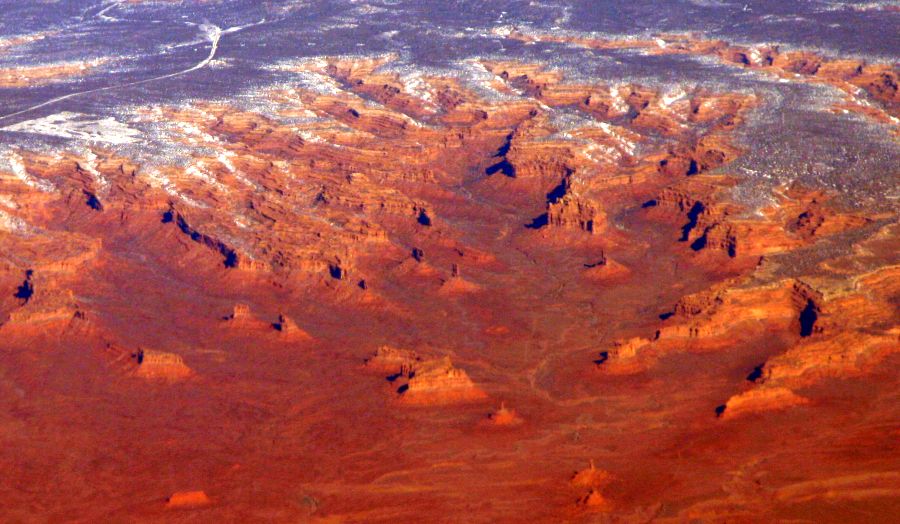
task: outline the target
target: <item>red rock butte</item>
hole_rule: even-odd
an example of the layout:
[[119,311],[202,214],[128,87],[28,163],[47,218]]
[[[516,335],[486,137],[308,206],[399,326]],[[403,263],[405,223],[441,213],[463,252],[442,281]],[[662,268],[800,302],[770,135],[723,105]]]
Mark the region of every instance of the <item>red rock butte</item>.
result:
[[177,492],[171,495],[167,500],[165,506],[166,509],[188,509],[206,506],[213,503],[204,491],[185,491],[183,492]]

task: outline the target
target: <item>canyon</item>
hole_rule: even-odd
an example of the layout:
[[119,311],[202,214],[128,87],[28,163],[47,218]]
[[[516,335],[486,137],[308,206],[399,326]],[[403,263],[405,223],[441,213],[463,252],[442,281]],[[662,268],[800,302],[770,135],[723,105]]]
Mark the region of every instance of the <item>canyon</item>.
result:
[[[254,106],[213,97],[136,106],[131,121],[108,120],[95,137],[114,130],[120,140],[92,140],[87,147],[16,144],[0,162],[0,469],[29,488],[0,481],[2,521],[232,521],[384,522],[410,519],[443,522],[761,522],[886,522],[900,515],[900,381],[900,228],[895,200],[860,205],[838,189],[795,181],[772,180],[765,200],[745,198],[741,160],[760,148],[745,134],[770,101],[762,91],[705,85],[670,86],[639,78],[615,82],[573,74],[552,63],[495,57],[465,61],[481,81],[429,67],[408,72],[397,53],[324,55],[278,62],[277,70],[294,81],[254,86]],[[516,29],[499,34],[508,45],[557,45],[713,60],[733,70],[777,77],[772,83],[830,88],[844,97],[823,112],[846,111],[896,141],[900,106],[896,65],[828,57],[817,51],[741,45],[684,34],[622,39]],[[62,65],[12,73],[0,66],[0,86],[44,85],[88,70]],[[51,109],[39,128],[58,138],[75,114]],[[29,133],[38,115],[24,115],[6,133]],[[878,175],[894,187],[900,174],[894,164]],[[0,40],[0,54],[29,40]],[[163,145],[176,156],[143,154]]]

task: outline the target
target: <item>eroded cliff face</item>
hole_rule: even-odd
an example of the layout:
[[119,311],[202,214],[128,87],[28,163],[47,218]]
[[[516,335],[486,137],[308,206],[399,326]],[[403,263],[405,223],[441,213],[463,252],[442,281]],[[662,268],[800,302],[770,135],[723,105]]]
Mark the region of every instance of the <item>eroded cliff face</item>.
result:
[[[270,500],[313,496],[326,518],[388,520],[429,509],[457,517],[460,499],[501,520],[528,508],[536,521],[598,518],[648,520],[781,518],[826,498],[847,512],[858,499],[880,504],[899,493],[893,484],[874,493],[884,474],[866,463],[894,449],[897,382],[884,379],[897,369],[900,264],[896,213],[843,207],[834,192],[802,186],[776,187],[766,206],[749,205],[736,192],[743,180],[729,166],[751,146],[735,138],[749,113],[764,102],[751,93],[697,89],[675,92],[648,85],[569,82],[562,72],[537,64],[483,60],[470,64],[490,74],[481,92],[454,77],[425,72],[412,78],[391,71],[392,55],[372,58],[329,57],[286,64],[304,82],[265,90],[270,113],[214,102],[140,108],[140,119],[164,129],[166,140],[188,152],[178,160],[132,158],[114,149],[17,151],[0,172],[0,330],[4,343],[0,386],[7,411],[30,412],[50,427],[70,417],[47,406],[57,402],[92,422],[75,436],[76,447],[125,442],[144,425],[155,428],[138,449],[113,444],[115,456],[146,481],[165,472],[174,479],[163,493],[145,481],[129,496],[150,516],[167,509],[203,508],[210,516],[263,503],[241,499],[240,486],[258,481],[265,504],[279,507],[278,517],[305,515],[308,508]],[[826,60],[816,55],[674,37],[657,42],[577,41],[588,46],[646,47],[656,53],[695,53],[787,76],[788,81],[820,81],[869,93],[883,119],[896,114],[896,73],[882,66]],[[26,452],[0,455],[5,470],[19,473],[54,460],[25,445],[42,430],[25,428],[7,448]],[[867,443],[851,458],[841,451],[848,427]],[[803,449],[836,446],[827,469]],[[89,519],[125,513],[99,505],[81,509]],[[100,496],[84,487],[66,485],[66,500]],[[760,427],[778,428],[786,437],[762,440]],[[67,395],[74,387],[90,400],[76,406]],[[47,400],[32,400],[39,383],[48,385]],[[867,413],[845,414],[850,402],[859,402]],[[511,35],[531,41],[552,41],[548,35]],[[22,504],[29,496],[10,492],[6,499]],[[192,466],[171,474],[172,460]],[[200,443],[213,449],[197,458]]]
[[[528,42],[547,42],[568,43],[596,49],[636,49],[653,55],[675,55],[684,54],[710,57],[727,64],[771,73],[790,81],[802,81],[826,83],[842,90],[848,95],[844,108],[896,124],[900,109],[900,90],[897,83],[900,77],[895,64],[878,63],[827,57],[817,53],[803,50],[783,50],[777,45],[740,46],[721,40],[710,40],[694,34],[664,34],[648,39],[607,39],[582,36],[556,35],[533,31],[513,31],[508,37]],[[863,92],[880,104],[875,106],[857,97]]]

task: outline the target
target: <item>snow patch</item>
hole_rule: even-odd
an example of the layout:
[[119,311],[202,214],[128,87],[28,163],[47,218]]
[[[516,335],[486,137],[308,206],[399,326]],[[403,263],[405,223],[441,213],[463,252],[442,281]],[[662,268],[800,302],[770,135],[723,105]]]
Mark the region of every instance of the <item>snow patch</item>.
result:
[[238,170],[230,158],[236,156],[234,152],[227,150],[217,152],[216,160],[223,166],[234,176],[236,180],[247,186],[256,188],[258,186],[240,172]]
[[28,173],[27,169],[21,156],[15,153],[11,153],[7,158],[9,168],[13,176],[29,187],[45,192],[54,192],[56,189],[52,183],[37,178]]
[[402,83],[405,93],[418,98],[431,106],[434,106],[434,98],[429,85],[424,79],[421,73],[417,72],[413,72],[404,76],[400,79]]
[[0,209],[0,230],[12,233],[24,233],[28,231],[28,224],[20,218],[12,215]]
[[37,119],[29,120],[1,128],[4,131],[36,134],[92,142],[98,142],[119,145],[132,143],[136,142],[140,132],[131,128],[111,117],[97,119],[85,114],[65,111]]
[[663,107],[668,108],[677,101],[682,99],[688,95],[682,88],[677,88],[664,94],[663,95],[660,100],[660,105]]
[[91,175],[91,176],[100,190],[105,193],[108,189],[110,184],[108,180],[101,174],[97,168],[98,164],[97,163],[98,158],[92,151],[88,150],[84,156],[84,162],[80,162],[79,165],[84,171]]
[[750,61],[755,65],[762,65],[762,55],[759,49],[754,47],[750,51]]
[[634,155],[637,145],[636,143],[628,138],[620,131],[610,124],[605,122],[600,122],[599,126],[604,132],[615,140],[618,146],[630,155]]
[[0,194],[0,205],[1,205],[10,209],[17,209],[18,205],[11,196],[4,194]]
[[212,186],[221,191],[227,192],[228,188],[218,181],[214,176],[200,168],[198,165],[191,165],[185,170],[185,174],[189,176],[200,180],[207,184]]
[[193,207],[202,208],[207,208],[208,206],[189,197],[179,192],[174,184],[166,175],[155,169],[149,169],[141,172],[141,174],[146,180],[151,187],[162,189],[171,196],[176,198]]
[[624,98],[620,90],[620,86],[613,86],[610,90],[610,96],[612,100],[612,108],[615,112],[620,113],[626,113],[629,111],[629,107]]

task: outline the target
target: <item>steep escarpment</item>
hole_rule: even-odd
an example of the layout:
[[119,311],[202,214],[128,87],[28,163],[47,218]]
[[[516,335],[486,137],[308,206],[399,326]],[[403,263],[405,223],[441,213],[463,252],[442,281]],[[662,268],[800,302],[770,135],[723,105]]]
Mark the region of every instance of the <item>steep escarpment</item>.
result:
[[607,357],[597,366],[601,372],[615,374],[640,372],[649,368],[662,356],[684,351],[727,350],[737,336],[748,337],[761,336],[767,331],[787,336],[805,337],[822,328],[807,319],[809,309],[818,310],[821,299],[817,291],[801,281],[788,280],[757,287],[739,287],[736,282],[727,282],[705,291],[684,297],[675,304],[672,311],[660,316],[666,317],[651,338],[639,337],[619,342],[603,354]]
[[725,403],[725,412],[735,416],[740,413],[785,408],[783,404],[772,400],[772,397],[790,396],[831,380],[857,380],[875,371],[889,358],[900,350],[900,333],[896,325],[898,289],[896,285],[897,265],[885,265],[851,278],[849,283],[841,281],[827,281],[821,309],[813,303],[807,305],[801,318],[801,339],[782,353],[766,360],[747,380],[752,383],[746,391],[735,394]]
[[[801,79],[805,81],[826,83],[835,86],[848,94],[848,106],[859,112],[887,121],[900,114],[900,91],[897,84],[900,76],[895,65],[830,57],[814,52],[803,50],[784,50],[778,45],[741,46],[721,40],[708,40],[695,35],[662,34],[653,38],[620,40],[547,34],[538,32],[512,31],[506,37],[529,42],[564,42],[599,49],[638,49],[651,55],[673,55],[684,54],[711,57],[731,65],[772,73],[784,77],[786,81]],[[881,109],[874,110],[865,102],[860,102],[857,96],[862,93],[881,104]]]

